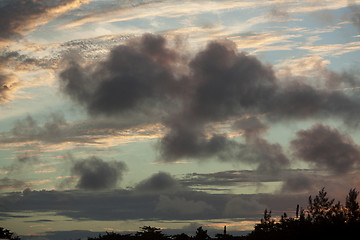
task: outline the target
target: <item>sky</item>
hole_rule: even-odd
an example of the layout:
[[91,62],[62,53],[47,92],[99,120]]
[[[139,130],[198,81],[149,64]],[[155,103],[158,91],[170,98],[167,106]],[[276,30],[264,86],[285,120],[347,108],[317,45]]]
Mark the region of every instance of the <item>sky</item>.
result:
[[0,225],[18,234],[22,239],[43,240],[81,238],[107,231],[134,232],[144,225],[159,227],[167,234],[182,233],[194,234],[197,227],[202,226],[211,233],[221,232],[225,224],[229,233],[240,234],[253,229],[265,209],[271,209],[274,217],[286,212],[292,217],[298,204],[306,209],[308,195],[314,195],[323,187],[333,197],[343,202],[350,188],[360,189],[360,139],[359,135],[360,97],[359,51],[360,47],[360,0],[293,0],[210,1],[40,0],[0,0]]

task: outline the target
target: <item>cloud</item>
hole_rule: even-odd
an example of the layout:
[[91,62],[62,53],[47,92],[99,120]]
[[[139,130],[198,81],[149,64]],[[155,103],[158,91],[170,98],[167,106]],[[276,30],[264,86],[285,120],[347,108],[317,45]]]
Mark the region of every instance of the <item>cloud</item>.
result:
[[341,55],[347,53],[358,51],[360,48],[360,43],[357,41],[353,41],[355,42],[351,42],[340,44],[332,44],[312,45],[308,45],[300,46],[297,48],[308,51],[312,54],[322,56],[336,56]]
[[[178,180],[166,173],[157,174],[142,181],[146,182],[155,177],[170,182],[179,182],[162,187],[160,191],[143,191],[137,188],[119,189],[108,189],[100,192],[96,191],[84,191],[80,189],[62,191],[52,190],[46,190],[36,191],[27,189],[22,192],[12,192],[0,194],[0,206],[5,206],[2,217],[7,218],[6,214],[34,211],[43,211],[42,218],[46,218],[46,214],[52,217],[55,211],[57,216],[64,216],[79,220],[115,221],[140,219],[148,221],[171,220],[201,220],[231,218],[249,220],[259,219],[264,209],[271,209],[274,213],[295,210],[297,204],[305,208],[309,190],[315,192],[324,186],[335,195],[340,197],[345,195],[348,189],[358,182],[358,172],[346,177],[323,176],[319,177],[316,171],[310,170],[287,170],[283,175],[272,175],[273,181],[281,181],[285,176],[294,177],[299,176],[298,180],[292,181],[285,190],[280,191],[275,194],[236,194],[230,193],[212,194],[187,188],[178,188],[178,184],[182,184],[181,178]],[[307,178],[311,183],[308,191],[303,191],[302,185],[303,178]],[[257,175],[257,171],[253,171],[244,178],[251,182],[253,177]],[[230,179],[223,172],[224,179]],[[262,180],[271,181],[270,177]],[[242,179],[238,184],[246,180]],[[208,177],[213,178],[215,174]],[[151,184],[156,186],[162,184]],[[208,184],[203,182],[199,184]]]
[[248,198],[243,196],[239,197],[234,196],[234,197],[229,200],[226,205],[224,211],[224,217],[237,217],[241,216],[247,218],[245,217],[253,216],[255,212],[256,213],[262,212],[266,207],[265,206],[265,205],[259,203],[256,199],[252,198]]
[[322,168],[324,167],[334,172],[334,173],[343,174],[348,172],[359,164],[360,158],[360,147],[354,143],[351,137],[347,134],[340,133],[339,131],[328,126],[318,124],[309,129],[297,132],[297,138],[291,142],[292,149],[294,150],[295,155],[304,161],[314,164],[318,167]]
[[12,100],[12,96],[11,94],[16,91],[17,88],[19,87],[20,83],[17,78],[14,74],[8,73],[4,71],[0,68],[0,104],[2,104],[8,102]]
[[351,74],[351,72],[345,72],[339,73],[332,71],[327,68],[327,65],[330,64],[330,61],[320,56],[314,55],[309,55],[296,59],[288,59],[275,66],[278,68],[277,77],[285,79],[292,78],[296,78],[301,79],[301,81],[316,88],[327,88],[334,89],[342,87],[356,86],[355,74]]
[[32,166],[41,162],[38,158],[37,154],[36,153],[32,153],[26,152],[22,154],[19,154],[13,163],[8,166],[4,167],[3,169],[7,170],[8,174],[13,174],[20,170],[31,167]]
[[155,174],[154,174],[150,177],[138,183],[135,187],[136,191],[145,192],[153,192],[172,191],[176,191],[183,188],[177,180],[173,178],[170,174],[164,172],[160,172]]
[[65,149],[70,149],[80,145],[86,145],[106,147],[116,146],[121,143],[136,141],[148,141],[162,136],[164,127],[160,124],[141,124],[142,119],[137,120],[133,119],[103,118],[92,118],[87,120],[72,122],[67,121],[61,112],[50,114],[43,119],[36,119],[29,115],[25,118],[16,120],[13,125],[10,131],[1,134],[0,143],[22,148],[32,148],[37,147],[41,142],[43,152],[47,147],[47,151],[51,151]]
[[12,95],[21,85],[21,84],[16,75],[11,72],[7,71],[5,68],[8,64],[11,58],[15,57],[19,54],[16,52],[10,52],[0,56],[0,104],[6,103],[11,101],[12,99]]
[[34,28],[35,27],[43,24],[67,11],[80,6],[89,0],[69,0],[51,1],[51,2],[43,0],[32,1],[12,0],[6,0],[2,1],[0,11],[0,22],[3,27],[1,28],[0,33],[0,43],[8,41],[8,40],[17,39],[21,37],[23,33]]
[[[262,63],[259,59],[244,52],[238,52],[236,45],[229,40],[221,40],[208,43],[204,49],[185,56],[162,36],[146,34],[113,49],[105,60],[88,65],[81,65],[77,59],[70,59],[64,70],[59,74],[63,92],[85,108],[93,118],[99,115],[131,119],[135,122],[161,122],[166,128],[165,134],[160,140],[158,146],[162,160],[170,162],[180,158],[210,159],[215,157],[220,160],[250,160],[259,164],[258,169],[273,172],[277,167],[288,166],[289,162],[280,145],[270,143],[256,135],[265,132],[267,126],[254,119],[253,127],[245,120],[234,125],[248,137],[244,146],[228,136],[228,132],[219,134],[213,131],[215,124],[234,119],[249,118],[249,116],[264,116],[263,120],[268,122],[281,121],[297,121],[311,118],[320,119],[331,115],[352,126],[356,126],[360,101],[357,95],[336,90],[323,88],[319,89],[295,78],[290,78],[286,81],[278,81],[272,66]],[[324,69],[318,73],[323,76],[329,86],[338,86],[343,83],[354,84],[352,74],[338,74]],[[325,66],[323,60],[315,59],[321,66]],[[250,139],[248,134],[256,136]]]
[[238,52],[234,43],[230,41],[220,41],[216,42],[211,42],[206,46],[205,50],[199,52],[189,64],[191,68],[194,79],[198,84],[196,87],[191,108],[191,115],[208,120],[221,120],[230,116],[239,115],[243,114],[253,108],[261,107],[261,102],[267,98],[271,98],[277,86],[277,81],[271,66],[263,65],[255,56],[249,56],[243,52]]
[[188,91],[193,92],[188,101],[187,108],[181,113],[165,122],[165,124],[170,130],[160,142],[160,147],[165,160],[185,157],[206,158],[212,156],[217,156],[221,159],[229,158],[229,153],[231,156],[231,149],[239,145],[224,135],[215,134],[208,136],[205,130],[205,125],[212,122],[222,121],[235,116],[240,116],[253,111],[253,109],[262,108],[260,100],[271,97],[276,89],[276,79],[271,67],[262,65],[255,57],[248,56],[244,53],[237,53],[236,46],[230,41],[210,42],[205,49],[196,54],[194,58],[189,62],[194,87]]
[[191,215],[199,217],[201,215],[206,212],[214,210],[212,206],[207,203],[203,201],[200,201],[188,200],[183,197],[176,197],[172,198],[168,196],[160,195],[159,200],[155,209],[156,212],[161,212],[164,214],[170,214],[168,215],[175,214],[182,214],[186,216],[191,216]]
[[0,180],[0,190],[4,191],[9,190],[20,189],[25,187],[26,185],[26,183],[22,181],[14,179],[11,179],[6,177],[1,179]]
[[109,55],[108,59],[93,66],[83,67],[73,60],[68,63],[68,68],[61,72],[60,77],[63,91],[73,99],[85,106],[90,114],[101,114],[110,115],[132,113],[135,109],[140,112],[154,116],[161,106],[166,108],[165,102],[172,103],[171,99],[182,87],[182,83],[176,80],[170,69],[170,64],[176,60],[176,52],[166,47],[166,42],[164,38],[156,35],[146,34],[137,42],[127,45],[121,45],[113,49]]
[[296,173],[292,175],[290,175],[284,179],[284,183],[282,187],[282,191],[287,192],[295,192],[297,193],[306,191],[307,192],[314,189],[314,184],[318,182],[313,177],[306,174],[300,173]]
[[348,1],[348,7],[351,13],[350,15],[351,17],[350,19],[355,26],[360,30],[360,8],[357,2],[353,0],[349,0],[351,1]]
[[72,174],[79,177],[79,179],[77,182],[76,187],[80,189],[97,191],[98,190],[104,190],[116,187],[117,183],[122,179],[123,174],[126,169],[126,165],[122,162],[106,162],[99,158],[95,157],[92,157],[84,160],[76,161],[73,165],[71,169]]
[[[41,211],[44,213],[41,218],[45,218],[47,212],[51,217],[56,211],[56,215],[69,217],[78,220],[95,220],[100,221],[141,220],[149,221],[170,220],[195,220],[222,219],[226,217],[238,219],[251,220],[260,218],[265,207],[274,211],[284,212],[295,208],[297,203],[306,204],[307,196],[303,194],[298,195],[281,193],[277,195],[269,194],[212,194],[196,191],[183,191],[168,193],[164,192],[155,194],[143,193],[136,192],[129,190],[111,190],[102,192],[82,191],[78,190],[64,191],[47,190],[35,191],[28,189],[23,192],[14,192],[0,195],[0,206],[7,206],[3,210],[3,214],[17,212]],[[259,210],[250,212],[246,207]]]
[[271,144],[266,139],[256,138],[256,139],[249,141],[244,151],[241,151],[240,154],[239,159],[246,162],[251,163],[258,163],[257,169],[261,174],[270,175],[275,174],[279,174],[280,171],[289,167],[290,165],[290,161],[286,155],[283,152],[282,148],[280,144]]
[[53,114],[49,117],[49,121],[42,126],[39,126],[39,123],[33,118],[29,115],[25,118],[20,120],[17,120],[14,124],[13,128],[11,130],[11,134],[19,141],[29,141],[38,140],[46,142],[51,142],[55,143],[64,141],[65,138],[67,138],[67,133],[63,130],[67,128],[67,124],[65,120],[63,115],[59,114]]
[[159,141],[159,147],[161,154],[161,158],[165,161],[170,162],[180,158],[191,158],[204,159],[216,156],[220,159],[225,158],[231,155],[232,150],[231,146],[236,143],[228,138],[224,135],[220,135],[218,134],[208,137],[206,135],[205,129],[201,126],[197,128],[193,122],[193,126],[185,120],[185,123],[181,122],[178,124],[173,123],[169,127],[172,129]]
[[261,122],[258,118],[254,117],[250,117],[248,118],[244,118],[235,122],[233,125],[233,129],[236,130],[242,130],[247,138],[249,138],[255,136],[255,137],[260,135],[266,132],[269,128],[270,127]]
[[[64,24],[64,28],[73,27],[78,27],[88,23],[101,22],[114,22],[127,21],[137,19],[144,19],[162,16],[170,18],[178,18],[182,16],[192,16],[208,12],[220,11],[224,11],[228,9],[243,8],[252,8],[256,6],[250,1],[240,1],[242,2],[225,1],[220,3],[214,2],[207,2],[199,3],[191,1],[186,1],[186,4],[174,2],[160,1],[143,1],[137,2],[132,1],[131,4],[124,2],[115,3],[115,5],[111,4],[104,5],[104,8],[100,11],[96,10],[89,14],[80,17],[68,23]],[[257,3],[257,6],[268,5],[267,1]]]
[[212,173],[190,173],[185,175],[180,181],[183,185],[188,187],[197,189],[200,187],[216,186],[218,188],[229,186],[234,186],[238,185],[242,183],[249,183],[270,182],[274,182],[279,181],[284,177],[280,174],[269,175],[263,174],[259,174],[259,172],[255,170],[233,170],[231,171],[224,171]]

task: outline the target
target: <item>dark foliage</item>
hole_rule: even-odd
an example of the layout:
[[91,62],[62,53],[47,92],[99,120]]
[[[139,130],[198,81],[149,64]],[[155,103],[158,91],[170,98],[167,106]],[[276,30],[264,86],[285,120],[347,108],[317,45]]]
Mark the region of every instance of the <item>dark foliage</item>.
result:
[[21,239],[17,236],[14,236],[14,233],[7,229],[0,227],[0,239],[18,240],[19,240]]
[[254,230],[245,239],[285,239],[289,240],[294,239],[350,239],[357,235],[360,231],[360,210],[358,202],[356,200],[359,192],[352,188],[346,198],[345,206],[338,202],[334,204],[335,199],[329,199],[327,196],[327,192],[322,188],[314,199],[310,195],[307,209],[301,209],[299,214],[298,211],[298,206],[296,217],[288,217],[286,213],[284,213],[279,221],[275,221],[271,216],[271,211],[269,212],[265,210],[263,219],[261,219],[261,223],[256,225]]

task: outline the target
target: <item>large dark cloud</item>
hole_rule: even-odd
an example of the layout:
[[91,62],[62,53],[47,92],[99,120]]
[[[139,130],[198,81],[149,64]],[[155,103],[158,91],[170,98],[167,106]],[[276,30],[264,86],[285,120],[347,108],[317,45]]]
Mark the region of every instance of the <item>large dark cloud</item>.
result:
[[205,50],[198,53],[190,63],[190,65],[194,79],[197,83],[190,110],[192,115],[202,118],[206,121],[213,120],[222,120],[227,117],[252,112],[254,109],[263,107],[265,99],[271,99],[275,93],[277,86],[275,75],[271,67],[264,65],[254,56],[250,56],[245,53],[237,51],[235,44],[229,41],[222,42],[213,42],[208,44]]
[[346,173],[358,165],[360,161],[360,147],[354,143],[351,137],[347,134],[340,133],[339,131],[328,126],[325,126],[321,124],[318,124],[309,129],[297,132],[297,138],[292,141],[291,144],[295,154],[301,159],[307,162],[314,164],[318,167],[322,168],[324,167],[336,173]]
[[116,187],[117,184],[122,178],[123,173],[126,169],[126,165],[122,162],[106,162],[99,158],[95,157],[92,157],[87,159],[75,162],[71,170],[74,175],[80,177],[76,185],[77,188],[87,190],[105,190]]
[[[144,121],[162,122],[167,129],[166,135],[158,142],[162,158],[166,161],[173,161],[180,158],[192,158],[205,159],[216,157],[221,160],[234,159],[248,159],[259,164],[259,169],[266,171],[275,170],[276,166],[287,166],[289,162],[279,145],[270,143],[259,137],[268,127],[255,118],[253,125],[249,123],[252,119],[240,121],[234,124],[233,130],[243,132],[247,138],[245,146],[229,138],[224,132],[220,134],[209,130],[216,123],[236,118],[248,118],[253,115],[262,115],[265,121],[291,121],[312,118],[319,119],[331,116],[342,120],[353,127],[358,125],[360,101],[358,96],[354,93],[315,88],[305,83],[296,80],[278,81],[271,66],[261,63],[256,57],[237,51],[235,44],[230,41],[215,41],[210,43],[202,50],[187,58],[171,47],[163,37],[157,35],[145,34],[141,38],[133,39],[126,44],[114,48],[107,59],[94,64],[83,66],[75,59],[69,60],[67,66],[60,74],[62,90],[74,100],[84,106],[91,115],[115,115],[120,118],[140,119]],[[343,82],[343,74],[324,74],[332,84]],[[346,79],[353,79],[349,75]]]
[[73,61],[68,63],[68,68],[63,71],[60,75],[62,82],[63,90],[73,99],[86,106],[89,113],[94,115],[99,114],[113,115],[121,113],[126,114],[130,112],[137,111],[144,114],[146,113],[154,116],[159,107],[164,108],[181,89],[183,82],[175,78],[170,68],[171,63],[176,60],[176,53],[166,47],[164,38],[152,35],[144,35],[137,44],[121,45],[113,49],[106,60],[95,65],[88,66],[84,67]]

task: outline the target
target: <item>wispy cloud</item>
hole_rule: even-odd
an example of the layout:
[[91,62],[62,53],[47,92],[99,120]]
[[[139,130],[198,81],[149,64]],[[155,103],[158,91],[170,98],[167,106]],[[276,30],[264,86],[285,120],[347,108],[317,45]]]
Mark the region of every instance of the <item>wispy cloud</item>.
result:
[[239,2],[227,1],[223,2],[207,1],[201,3],[190,1],[181,2],[155,1],[153,2],[146,2],[146,3],[133,6],[120,6],[114,10],[115,9],[109,9],[108,11],[87,15],[63,25],[66,28],[79,26],[96,21],[105,22],[115,22],[126,21],[136,19],[164,16],[172,18],[175,17],[180,17],[185,15],[189,16],[207,12],[219,11],[237,8],[251,8],[256,7],[252,1],[243,1]]
[[358,51],[360,50],[360,42],[356,41],[347,43],[339,44],[326,44],[312,45],[298,46],[299,49],[306,50],[313,54],[321,56],[337,56],[348,53]]
[[3,27],[0,32],[0,43],[4,44],[8,41],[15,38],[19,38],[22,34],[28,31],[32,31],[36,27],[44,24],[58,16],[70,10],[78,7],[85,3],[87,3],[91,0],[62,0],[55,3],[51,3],[43,0],[37,1],[31,1],[7,0],[2,3],[2,8],[0,8],[0,19]]

